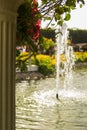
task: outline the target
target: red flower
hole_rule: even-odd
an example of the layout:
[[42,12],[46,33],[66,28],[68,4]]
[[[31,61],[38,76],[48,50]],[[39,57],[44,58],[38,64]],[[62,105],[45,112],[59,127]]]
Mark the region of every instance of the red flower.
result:
[[38,26],[40,26],[41,22],[42,21],[38,20],[35,25]]
[[38,11],[37,7],[35,7],[32,9],[32,13],[36,13]]
[[41,21],[39,20],[37,20],[36,24],[34,26],[33,30],[34,34],[33,39],[35,40],[39,37],[40,33],[40,27]]
[[39,36],[40,35],[39,31],[35,33],[33,37],[34,40],[36,40]]
[[37,14],[39,13],[37,6],[37,0],[33,0],[32,13],[33,17],[33,21],[31,22],[33,22],[32,27],[31,27],[27,30],[27,34],[29,34],[34,41],[35,42],[36,42],[40,34],[40,26],[41,22],[38,18],[37,20],[38,16]]

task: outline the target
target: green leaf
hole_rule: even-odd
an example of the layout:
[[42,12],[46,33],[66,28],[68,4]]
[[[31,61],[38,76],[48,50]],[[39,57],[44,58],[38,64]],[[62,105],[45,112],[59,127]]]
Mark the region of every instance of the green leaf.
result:
[[64,8],[64,12],[70,12],[71,8],[70,10],[70,6],[68,6],[64,5],[63,8]]
[[67,21],[70,20],[71,16],[69,13],[67,14],[66,15],[64,19],[65,20]]
[[71,10],[77,9],[73,6],[69,6]]
[[63,20],[60,20],[60,22],[59,20],[57,24],[61,26],[63,25]]
[[57,13],[56,12],[55,19],[56,20],[60,20],[61,18],[61,16]]

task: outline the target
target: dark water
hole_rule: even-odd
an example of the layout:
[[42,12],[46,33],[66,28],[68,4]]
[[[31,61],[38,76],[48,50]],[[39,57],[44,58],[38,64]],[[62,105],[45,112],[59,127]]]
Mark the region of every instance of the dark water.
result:
[[[73,80],[72,85],[70,80],[70,87],[66,88],[61,87],[61,84],[59,87],[59,95],[60,101],[57,100],[55,94],[56,96],[56,80],[53,78],[48,79],[39,81],[35,84],[33,83],[30,85],[25,81],[16,84],[16,130],[87,130],[87,68],[83,68],[85,69],[78,69],[73,72]],[[62,85],[62,81],[61,79],[61,83]]]

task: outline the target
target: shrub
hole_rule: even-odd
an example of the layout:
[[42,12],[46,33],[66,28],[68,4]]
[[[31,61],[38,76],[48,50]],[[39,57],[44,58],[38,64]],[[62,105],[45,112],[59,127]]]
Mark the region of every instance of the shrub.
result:
[[16,58],[16,67],[18,67],[19,68],[21,72],[26,72],[27,70],[27,66],[29,55],[29,53],[28,52],[24,52],[22,53],[17,57]]
[[[35,64],[38,65],[39,69],[39,72],[45,75],[47,75],[51,74],[55,72],[56,60],[56,59],[55,55],[51,56],[47,55],[40,54],[36,55],[36,59],[33,55],[30,60],[31,60],[31,64]],[[17,57],[16,58],[16,66],[20,68],[21,72],[23,72],[27,71],[27,66],[29,63],[29,57],[30,59],[29,54],[28,52],[24,52],[22,53]],[[87,62],[87,52],[76,52],[74,53],[75,55],[75,60],[76,64],[78,62]],[[61,66],[64,62],[66,62],[66,59],[63,53],[60,57]]]
[[40,37],[39,40],[39,45],[41,54],[44,54],[51,55],[55,53],[55,48],[56,44],[55,43],[51,38],[49,39],[45,37]]
[[78,62],[87,62],[87,52],[75,52],[75,60],[76,64]]
[[[37,64],[39,67],[39,72],[45,75],[47,75],[52,74],[55,70],[55,65],[53,60],[52,57],[51,57],[47,55],[44,55],[40,54],[36,56],[36,58],[38,62],[37,63],[39,64]],[[35,65],[36,64],[34,59],[32,56],[32,61]]]

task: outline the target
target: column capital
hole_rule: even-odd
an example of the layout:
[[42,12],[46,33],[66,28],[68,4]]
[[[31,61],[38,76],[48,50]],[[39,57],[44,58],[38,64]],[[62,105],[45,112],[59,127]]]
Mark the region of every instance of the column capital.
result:
[[0,8],[0,21],[7,21],[12,22],[16,24],[17,13],[15,12],[13,12],[9,10],[4,9],[6,10]]
[[25,1],[23,0],[0,0],[0,11],[1,9],[4,10],[8,11],[8,10],[12,12],[17,12],[17,8]]

